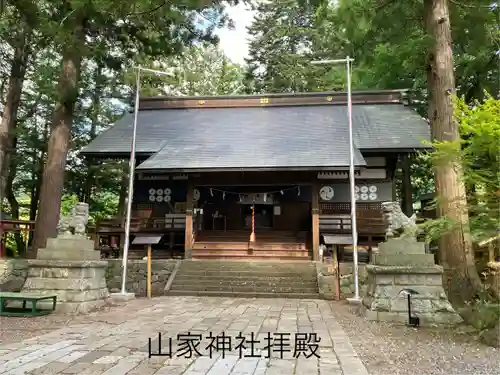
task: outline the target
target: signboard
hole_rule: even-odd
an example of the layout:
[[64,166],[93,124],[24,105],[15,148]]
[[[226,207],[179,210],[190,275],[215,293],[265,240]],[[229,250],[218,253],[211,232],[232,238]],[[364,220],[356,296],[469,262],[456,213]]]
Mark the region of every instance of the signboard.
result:
[[325,244],[330,245],[352,245],[353,243],[352,236],[338,235],[323,235],[324,240]]
[[133,245],[149,245],[158,244],[163,236],[161,235],[140,235],[136,236],[132,242]]

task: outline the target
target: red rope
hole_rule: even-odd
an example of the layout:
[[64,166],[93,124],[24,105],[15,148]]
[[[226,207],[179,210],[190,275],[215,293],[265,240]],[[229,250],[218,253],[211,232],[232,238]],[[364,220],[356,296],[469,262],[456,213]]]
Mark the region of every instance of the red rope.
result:
[[256,241],[255,230],[255,206],[253,203],[252,208],[252,232],[250,236],[250,242],[254,242]]
[[255,207],[256,206],[252,205],[252,233],[255,233]]

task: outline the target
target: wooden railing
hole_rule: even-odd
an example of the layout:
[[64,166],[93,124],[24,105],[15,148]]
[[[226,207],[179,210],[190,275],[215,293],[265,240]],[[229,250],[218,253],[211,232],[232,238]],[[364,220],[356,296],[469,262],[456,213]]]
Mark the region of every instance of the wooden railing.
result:
[[7,236],[10,233],[20,233],[23,243],[24,247],[24,251],[27,251],[29,242],[30,233],[34,232],[35,228],[35,221],[23,220],[6,220],[0,220],[0,257],[5,256],[5,248]]
[[[146,229],[160,229],[181,230],[185,229],[185,214],[167,214],[162,218],[155,217],[143,218],[135,217],[131,218],[131,222],[130,227],[132,233]],[[102,233],[107,232],[117,232],[124,231],[125,225],[125,218],[111,218],[109,219],[101,220],[97,226],[97,231]]]
[[[320,215],[319,222],[320,232],[336,234],[347,234],[351,233],[352,227],[351,228],[352,221],[350,215],[344,214],[332,214],[328,215]],[[359,234],[366,234],[383,235],[385,232],[385,227],[383,217],[362,217],[357,217],[357,230]]]

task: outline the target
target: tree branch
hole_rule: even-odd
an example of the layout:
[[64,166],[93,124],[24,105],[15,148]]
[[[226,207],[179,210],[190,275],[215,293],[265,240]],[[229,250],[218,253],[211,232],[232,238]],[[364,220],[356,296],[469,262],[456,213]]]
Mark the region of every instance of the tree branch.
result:
[[131,16],[142,15],[156,12],[158,10],[164,6],[166,5],[166,0],[164,0],[160,5],[153,8],[149,10],[140,12],[133,12],[126,15],[126,17]]
[[378,5],[374,7],[376,9],[374,10],[379,10],[385,8],[387,6],[392,4],[396,2],[398,0],[387,0],[381,4]]
[[485,5],[476,5],[466,4],[459,2],[455,0],[448,0],[452,3],[457,6],[469,8],[482,8],[486,9],[487,8],[491,8],[491,6]]

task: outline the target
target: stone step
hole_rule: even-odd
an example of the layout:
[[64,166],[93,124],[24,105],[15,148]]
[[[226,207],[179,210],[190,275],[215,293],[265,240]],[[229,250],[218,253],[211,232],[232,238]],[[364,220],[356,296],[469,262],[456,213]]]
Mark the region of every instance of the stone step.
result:
[[433,254],[397,254],[393,255],[377,254],[373,254],[372,262],[374,265],[389,266],[412,266],[416,267],[423,266],[433,266],[435,263]]
[[312,269],[316,269],[315,263],[311,262],[298,261],[292,262],[277,262],[270,259],[266,262],[256,261],[251,260],[243,261],[223,262],[216,260],[206,260],[202,261],[190,260],[186,260],[182,262],[182,267],[188,267],[193,268],[197,267],[205,269],[211,268],[220,269],[226,268],[237,269]]
[[181,296],[207,296],[228,297],[251,298],[279,298],[302,299],[320,299],[319,293],[302,293],[286,292],[278,294],[274,292],[246,292],[224,291],[203,291],[195,290],[197,291],[187,290],[171,290],[166,293],[166,295]]
[[211,271],[204,273],[199,273],[179,271],[176,278],[185,279],[198,279],[201,281],[211,279],[221,279],[230,281],[233,280],[259,280],[263,279],[268,280],[295,280],[295,279],[303,281],[315,281],[317,278],[316,274],[308,273],[278,273],[280,274],[248,273],[244,274],[237,272],[223,272]]
[[172,284],[170,290],[197,290],[220,291],[241,291],[248,292],[252,291],[257,292],[275,292],[279,293],[284,292],[309,292],[317,292],[319,287],[301,286],[299,287],[282,285],[276,286],[262,285],[258,286],[254,285],[237,285],[227,284],[227,283],[223,285],[219,284],[202,284],[198,284],[180,285],[176,285]]
[[317,288],[317,281],[313,280],[302,281],[296,280],[293,281],[289,279],[278,281],[280,282],[263,280],[247,280],[243,279],[235,280],[222,279],[218,278],[200,280],[184,278],[177,279],[173,282],[172,287],[180,287],[189,289],[188,286],[199,287],[197,286],[206,287],[227,287],[228,283],[232,287],[252,287],[256,288],[265,287],[290,288]]
[[192,294],[196,295],[210,293],[214,295],[238,295],[242,294],[250,296],[267,295],[278,297],[289,294],[298,294],[302,296],[313,295],[316,299],[318,295],[317,273],[315,264],[311,262],[291,262],[287,263],[275,262],[256,262],[200,261],[183,261],[170,288],[170,292],[175,293],[181,291],[187,295]]
[[287,272],[285,273],[299,274],[313,272],[317,269],[314,267],[272,267],[266,267],[268,266],[260,267],[253,266],[243,267],[203,267],[187,266],[181,265],[180,269],[184,271],[203,272],[237,272],[246,273],[273,274]]
[[185,279],[189,280],[196,279],[200,281],[218,279],[239,281],[237,280],[269,280],[277,282],[284,280],[290,281],[291,280],[298,279],[301,281],[316,281],[317,279],[316,274],[306,273],[299,274],[293,273],[267,274],[262,274],[250,273],[244,274],[235,272],[229,273],[221,272],[195,273],[179,271],[181,272],[176,278],[176,280],[183,280]]

